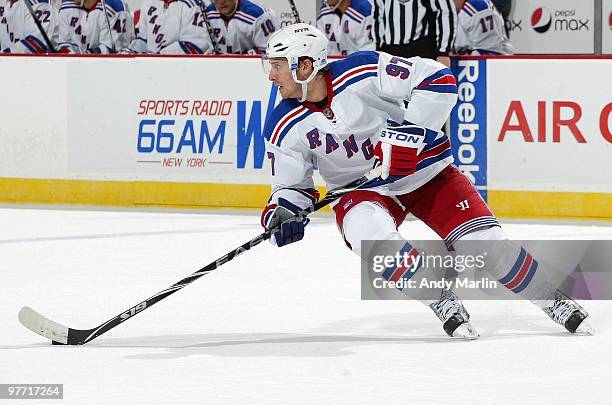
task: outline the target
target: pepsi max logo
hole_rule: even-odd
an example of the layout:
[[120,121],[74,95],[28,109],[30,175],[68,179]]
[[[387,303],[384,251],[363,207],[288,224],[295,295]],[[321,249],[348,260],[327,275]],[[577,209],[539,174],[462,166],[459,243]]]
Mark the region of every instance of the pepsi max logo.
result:
[[545,33],[551,30],[557,32],[586,31],[590,31],[589,24],[590,20],[577,15],[577,9],[556,9],[553,14],[549,9],[542,7],[538,7],[533,12],[531,16],[531,25],[534,31],[541,33]]
[[539,33],[543,33],[547,32],[550,28],[552,23],[552,15],[548,9],[542,7],[538,7],[540,8],[535,9],[531,17],[531,23],[532,27],[535,31]]

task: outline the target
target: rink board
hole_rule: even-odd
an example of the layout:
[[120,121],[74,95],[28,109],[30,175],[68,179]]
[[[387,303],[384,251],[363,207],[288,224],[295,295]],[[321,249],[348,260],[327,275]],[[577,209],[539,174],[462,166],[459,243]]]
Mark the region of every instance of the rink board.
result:
[[[451,115],[450,132],[456,165],[471,179],[498,216],[509,217],[612,218],[612,183],[610,179],[612,148],[612,101],[610,97],[612,58],[550,58],[517,57],[513,58],[464,58],[453,62],[453,70],[458,82],[458,101]],[[595,84],[586,86],[574,78],[578,75],[594,79]]]
[[[263,139],[263,124],[280,97],[267,80],[256,57],[37,57],[1,56],[2,69],[13,79],[5,83],[0,99],[4,114],[0,135],[0,202],[120,206],[207,207],[261,208],[269,195],[271,179]],[[451,119],[451,132],[457,164],[471,178],[499,216],[543,217],[612,218],[612,182],[608,181],[612,153],[610,79],[611,59],[489,59],[460,61],[479,72],[460,72],[456,65],[460,99]],[[579,72],[582,77],[597,78],[594,86],[584,86],[584,81],[569,79]],[[316,185],[323,185],[316,175]]]

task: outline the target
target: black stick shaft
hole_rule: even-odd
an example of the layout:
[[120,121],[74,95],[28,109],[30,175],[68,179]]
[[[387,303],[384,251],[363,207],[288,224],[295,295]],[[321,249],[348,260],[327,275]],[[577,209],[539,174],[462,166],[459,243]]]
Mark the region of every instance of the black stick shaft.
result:
[[57,53],[57,52],[42,25],[40,21],[36,16],[34,11],[30,0],[24,0],[30,14],[34,20],[35,23],[42,36],[46,43],[48,48],[51,53]]
[[107,7],[106,2],[105,0],[101,0],[104,12],[105,20],[109,34],[109,35],[111,42],[111,47],[112,53],[116,53],[116,51],[115,42],[113,37],[112,30],[107,12]]
[[300,23],[302,22],[299,15],[298,11],[293,0],[288,0],[289,4],[293,14],[295,21],[295,23]]
[[221,54],[221,52],[217,44],[213,34],[214,34],[212,27],[208,18],[206,14],[206,3],[202,0],[201,3],[201,7],[202,17],[205,23],[213,49],[214,54]]
[[[281,224],[275,228],[268,230],[214,261],[192,274],[153,296],[111,319],[98,327],[90,330],[78,330],[70,329],[68,335],[68,345],[74,345],[85,344],[108,331],[165,298],[169,296],[214,270],[255,246],[266,240],[270,239],[271,235],[278,230]],[[324,198],[314,204],[313,209],[301,211],[295,217],[305,217],[311,213],[319,210],[347,193],[357,189],[379,175],[380,167],[375,169],[363,177],[343,187],[328,192]]]
[[99,327],[95,329],[86,331],[74,330],[71,329],[68,336],[68,345],[80,344],[84,344],[92,340],[105,333],[144,310],[149,308],[158,302],[167,297],[180,290],[198,279],[214,270],[267,239],[271,237],[271,231],[267,231],[247,242],[187,277],[122,313],[116,316]]

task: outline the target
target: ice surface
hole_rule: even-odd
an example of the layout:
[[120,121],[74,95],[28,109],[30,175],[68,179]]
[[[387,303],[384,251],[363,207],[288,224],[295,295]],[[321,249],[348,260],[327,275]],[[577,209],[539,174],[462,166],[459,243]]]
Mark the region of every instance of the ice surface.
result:
[[[45,401],[41,403],[92,404],[412,404],[432,403],[475,404],[609,403],[612,393],[610,378],[612,367],[612,301],[587,302],[596,336],[571,336],[528,302],[467,302],[467,306],[482,337],[477,341],[465,342],[448,339],[431,311],[415,301],[360,302],[359,259],[345,248],[330,217],[314,218],[303,242],[280,249],[264,243],[87,345],[78,347],[53,346],[18,323],[17,314],[27,304],[58,323],[77,328],[92,328],[168,286],[260,233],[258,214],[237,215],[116,211],[53,210],[0,208],[0,383],[64,383],[64,401]],[[509,223],[504,227],[513,238],[612,239],[612,225]],[[431,238],[434,234],[418,221],[404,223],[401,231],[407,238]]]

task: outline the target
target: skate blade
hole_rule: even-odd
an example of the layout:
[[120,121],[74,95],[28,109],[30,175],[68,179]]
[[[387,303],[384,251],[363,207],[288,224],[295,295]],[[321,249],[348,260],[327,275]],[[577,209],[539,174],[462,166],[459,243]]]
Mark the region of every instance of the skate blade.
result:
[[584,319],[578,327],[575,332],[575,334],[586,335],[590,335],[590,336],[594,335],[595,331],[591,325],[588,321],[588,319]]
[[453,333],[452,338],[460,338],[468,340],[474,340],[479,338],[480,336],[476,329],[468,322],[465,322],[457,327]]

